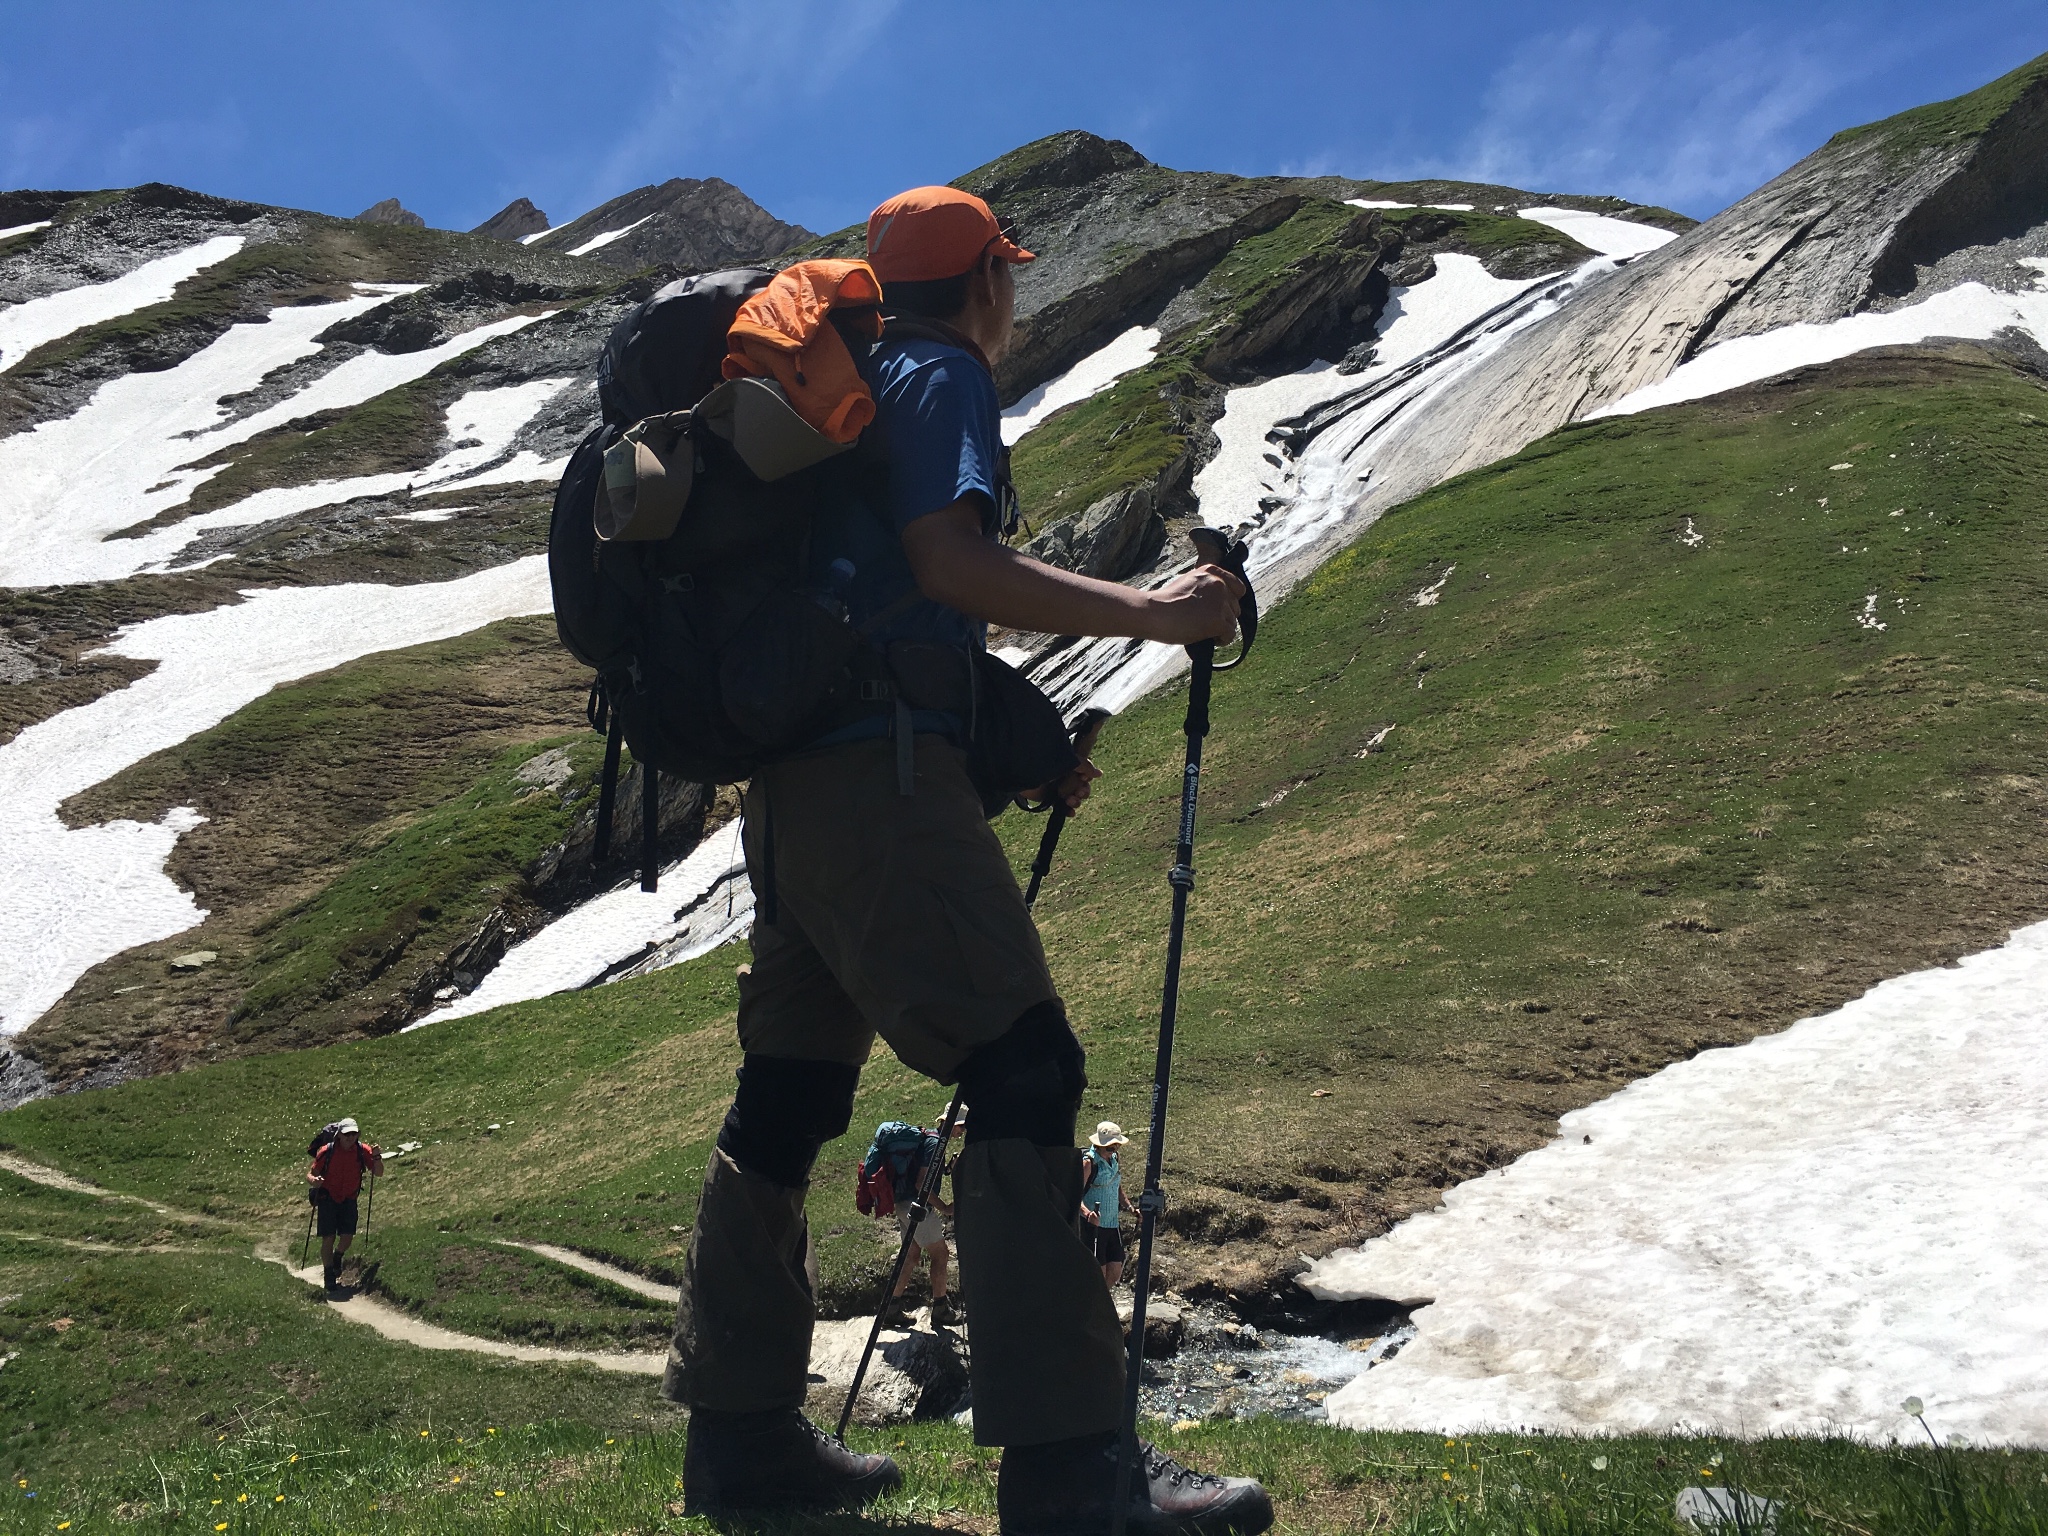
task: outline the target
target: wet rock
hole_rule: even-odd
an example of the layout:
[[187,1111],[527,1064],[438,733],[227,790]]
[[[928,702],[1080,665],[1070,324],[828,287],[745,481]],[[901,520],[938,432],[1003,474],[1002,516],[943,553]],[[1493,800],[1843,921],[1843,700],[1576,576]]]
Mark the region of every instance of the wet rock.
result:
[[[951,1417],[966,1407],[969,1395],[968,1350],[963,1333],[926,1328],[883,1329],[871,1358],[854,1415],[858,1423],[875,1425]],[[874,1320],[870,1317],[818,1323],[813,1334],[808,1407],[814,1420],[835,1424]]]
[[1378,348],[1378,341],[1365,341],[1357,344],[1347,351],[1336,367],[1337,373],[1345,375],[1355,375],[1364,371],[1375,360]]
[[48,1095],[54,1090],[51,1080],[35,1060],[16,1051],[0,1049],[0,1113]]
[[355,216],[357,221],[412,228],[426,228],[426,222],[423,217],[404,208],[397,198],[386,198]]
[[[1148,1300],[1145,1325],[1145,1356],[1149,1359],[1170,1359],[1179,1352],[1185,1335],[1187,1315],[1183,1307],[1167,1300],[1153,1298]],[[1117,1316],[1124,1335],[1128,1338],[1134,1308],[1132,1299],[1126,1291],[1117,1301]]]
[[513,241],[544,231],[550,227],[547,216],[527,198],[521,196],[469,232],[492,239]]

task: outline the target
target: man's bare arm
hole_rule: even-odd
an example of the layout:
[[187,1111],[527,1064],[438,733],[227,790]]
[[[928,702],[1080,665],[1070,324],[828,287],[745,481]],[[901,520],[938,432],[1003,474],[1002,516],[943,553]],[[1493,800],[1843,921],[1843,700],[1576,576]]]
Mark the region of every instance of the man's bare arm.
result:
[[978,619],[1016,629],[1064,635],[1137,637],[1184,645],[1210,638],[1224,643],[1235,634],[1237,604],[1243,589],[1234,576],[1211,567],[1199,568],[1150,593],[1054,568],[983,536],[978,500],[967,497],[912,522],[903,531],[903,545],[920,590],[929,598]]

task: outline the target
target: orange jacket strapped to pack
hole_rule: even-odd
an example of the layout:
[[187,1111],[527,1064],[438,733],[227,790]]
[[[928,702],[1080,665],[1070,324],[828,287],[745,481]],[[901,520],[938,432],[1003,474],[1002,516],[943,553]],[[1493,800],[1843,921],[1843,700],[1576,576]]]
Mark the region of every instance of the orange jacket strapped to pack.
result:
[[725,378],[773,376],[799,415],[830,441],[850,444],[875,417],[874,401],[839,330],[829,320],[835,309],[871,341],[880,338],[881,285],[869,263],[856,260],[817,260],[798,263],[781,272],[766,288],[742,304],[728,334],[728,354],[721,365]]

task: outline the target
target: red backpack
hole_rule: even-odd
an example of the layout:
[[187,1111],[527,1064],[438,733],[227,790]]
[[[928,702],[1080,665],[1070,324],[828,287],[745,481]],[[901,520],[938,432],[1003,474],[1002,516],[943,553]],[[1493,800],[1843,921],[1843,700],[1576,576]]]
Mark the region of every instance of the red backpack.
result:
[[857,1169],[856,1208],[861,1214],[884,1218],[893,1215],[898,1205],[914,1197],[928,1137],[922,1127],[894,1121],[880,1124],[864,1160]]

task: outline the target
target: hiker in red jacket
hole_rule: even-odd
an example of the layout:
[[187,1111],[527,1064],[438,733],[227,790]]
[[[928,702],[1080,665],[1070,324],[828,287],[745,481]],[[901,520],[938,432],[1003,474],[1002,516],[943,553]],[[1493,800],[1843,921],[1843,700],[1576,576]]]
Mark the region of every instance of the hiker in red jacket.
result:
[[314,1155],[306,1179],[313,1188],[318,1232],[321,1238],[324,1286],[330,1293],[336,1289],[340,1265],[358,1229],[358,1195],[366,1176],[381,1176],[385,1170],[381,1154],[374,1144],[362,1143],[356,1120],[347,1117],[338,1122],[336,1138],[320,1148]]

